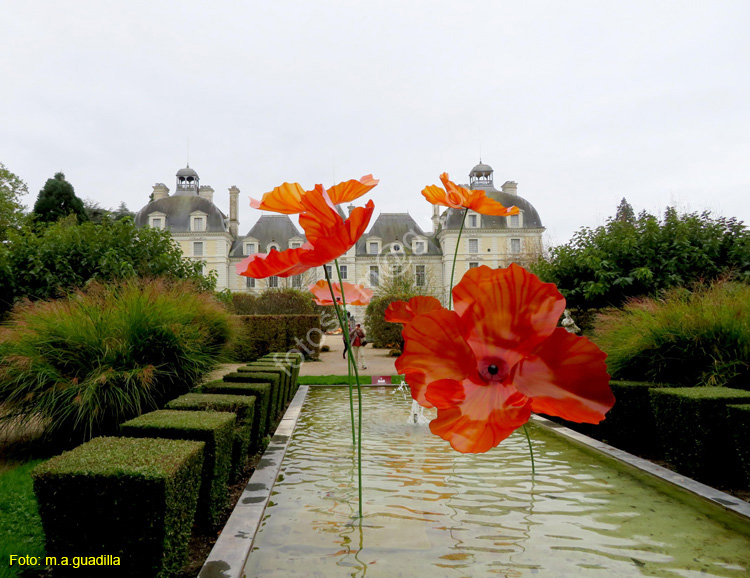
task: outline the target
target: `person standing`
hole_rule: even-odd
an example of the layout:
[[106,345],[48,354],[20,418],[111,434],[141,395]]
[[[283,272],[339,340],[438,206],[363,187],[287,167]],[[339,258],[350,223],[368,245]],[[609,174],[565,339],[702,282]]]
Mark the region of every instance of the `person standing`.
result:
[[365,333],[360,324],[356,324],[354,328],[350,333],[350,340],[355,364],[360,365],[361,369],[366,369],[364,357],[364,348],[366,344]]

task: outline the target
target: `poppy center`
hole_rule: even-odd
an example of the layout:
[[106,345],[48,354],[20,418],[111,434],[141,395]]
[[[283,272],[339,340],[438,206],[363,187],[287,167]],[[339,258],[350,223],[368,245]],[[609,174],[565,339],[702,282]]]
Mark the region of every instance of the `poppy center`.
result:
[[500,358],[491,358],[480,361],[478,369],[481,376],[486,382],[502,382],[508,375],[510,371],[510,367],[506,361]]

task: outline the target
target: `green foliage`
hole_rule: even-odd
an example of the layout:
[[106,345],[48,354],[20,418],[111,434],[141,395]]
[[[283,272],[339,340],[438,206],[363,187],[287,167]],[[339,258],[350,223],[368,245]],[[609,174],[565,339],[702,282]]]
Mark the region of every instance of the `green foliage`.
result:
[[29,303],[17,307],[0,335],[0,398],[6,411],[1,422],[44,420],[46,435],[61,442],[67,440],[83,441],[95,435],[113,431],[120,422],[152,409],[185,392],[217,363],[230,332],[229,315],[208,293],[198,293],[189,281],[130,280],[108,286],[96,283],[64,300]]
[[568,302],[569,307],[586,310],[619,305],[633,297],[654,295],[662,290],[677,286],[684,286],[700,280],[713,280],[731,273],[742,281],[750,281],[750,232],[739,220],[713,217],[709,212],[680,214],[673,208],[668,208],[662,221],[644,211],[634,218],[632,209],[623,198],[616,217],[596,229],[582,228],[574,236],[570,243],[551,249],[549,258],[534,265],[533,270],[543,281],[555,283]]
[[0,577],[20,576],[19,566],[9,567],[8,561],[11,554],[26,554],[39,557],[45,555],[44,540],[44,533],[32,484],[31,471],[45,460],[33,460],[17,466],[0,474],[0,561]]
[[93,279],[105,281],[134,277],[169,277],[195,280],[201,289],[208,290],[215,286],[215,279],[201,276],[201,263],[185,260],[180,249],[173,241],[168,231],[146,227],[138,230],[130,219],[116,222],[107,220],[101,225],[86,223],[79,226],[71,226],[65,222],[56,223],[37,232],[31,230],[11,231],[7,242],[0,247],[0,315],[10,310],[16,300],[26,297],[33,300],[57,297],[64,291],[82,287]]
[[278,288],[276,289],[269,289],[256,296],[248,293],[231,293],[232,307],[232,312],[239,315],[248,315],[317,314],[311,293],[291,288]]
[[411,293],[403,293],[399,294],[394,294],[382,295],[373,297],[367,307],[365,317],[365,323],[368,333],[368,340],[372,341],[374,347],[379,348],[395,348],[403,351],[404,342],[401,333],[404,325],[397,323],[392,323],[385,321],[385,312],[389,304],[395,301],[407,301],[415,295]]
[[[271,364],[251,364],[247,366],[238,368],[236,373],[228,374],[230,377],[224,381],[255,383],[270,383],[272,392],[272,419],[280,415],[285,406],[289,389],[287,382],[290,381],[284,370]],[[242,379],[234,378],[238,374],[242,375]]]
[[[100,568],[110,576],[153,576],[167,578],[176,574],[184,563],[196,508],[204,444],[199,442],[158,439],[134,439],[101,437],[39,465],[33,472],[34,485],[45,530],[48,555],[60,558],[84,555],[96,556],[109,554],[120,558],[120,565]],[[71,575],[94,575],[80,568],[70,570]]]
[[206,412],[167,410],[157,410],[121,424],[121,434],[127,437],[189,440],[205,442],[201,484],[196,515],[200,523],[215,527],[227,502],[227,486],[231,469],[233,443],[236,426],[236,414],[227,412]]
[[631,302],[622,310],[600,316],[593,339],[608,354],[607,363],[610,374],[618,379],[670,383],[683,386],[704,385],[718,386],[726,385],[750,390],[750,286],[734,282],[717,282],[708,287],[700,287],[691,292],[684,289],[672,289],[661,300],[645,299]]
[[750,488],[750,444],[747,443],[750,438],[750,404],[744,404],[742,405],[729,405],[728,407],[731,429],[734,435],[735,446],[738,451],[738,457],[744,476],[745,487]]
[[22,225],[24,218],[24,208],[21,202],[22,196],[29,192],[26,183],[0,163],[0,241],[6,240],[9,229],[19,229]]
[[231,412],[236,414],[236,424],[232,450],[233,480],[238,479],[243,471],[250,453],[253,441],[252,437],[255,402],[255,398],[246,396],[240,396],[212,394],[189,393],[167,403],[166,409],[185,411],[202,411]]
[[699,387],[695,388],[655,388],[650,390],[651,405],[667,459],[680,473],[705,483],[735,486],[742,477],[731,430],[727,427],[728,421],[727,404],[750,404],[750,392],[741,390],[719,387]]
[[[246,396],[253,396],[256,400],[255,409],[257,420],[254,421],[252,436],[254,448],[261,441],[270,430],[272,401],[272,386],[268,383],[253,383],[249,380],[243,382],[234,381],[217,380],[201,385],[199,389],[200,393]],[[231,376],[240,374],[227,374]]]
[[71,214],[76,215],[78,222],[81,223],[89,219],[82,200],[76,196],[73,186],[66,180],[63,172],[57,172],[52,179],[48,179],[38,195],[33,211],[33,216],[37,222],[46,223],[53,223]]
[[86,198],[83,202],[88,221],[98,224],[101,224],[108,220],[117,221],[121,220],[127,217],[134,219],[136,214],[129,210],[124,202],[121,202],[117,209],[105,209],[97,202]]
[[256,315],[238,316],[234,317],[235,327],[235,337],[231,345],[231,358],[238,361],[249,361],[271,352],[286,351],[296,349],[307,357],[316,358],[319,354],[320,341],[322,334],[320,327],[320,319],[319,315],[300,314],[296,315]]

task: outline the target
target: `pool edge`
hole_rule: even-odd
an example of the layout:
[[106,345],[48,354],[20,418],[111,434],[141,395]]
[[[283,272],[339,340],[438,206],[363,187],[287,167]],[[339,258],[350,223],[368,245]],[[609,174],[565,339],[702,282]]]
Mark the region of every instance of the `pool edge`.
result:
[[308,391],[310,386],[301,385],[288,407],[258,464],[230,515],[197,578],[241,578],[271,495]]

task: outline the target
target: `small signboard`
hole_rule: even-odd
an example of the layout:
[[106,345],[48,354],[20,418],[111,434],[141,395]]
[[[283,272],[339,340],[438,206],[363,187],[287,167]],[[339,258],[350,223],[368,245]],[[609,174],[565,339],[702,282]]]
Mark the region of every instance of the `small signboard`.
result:
[[392,379],[390,375],[373,375],[372,378],[372,385],[388,385],[392,384]]

